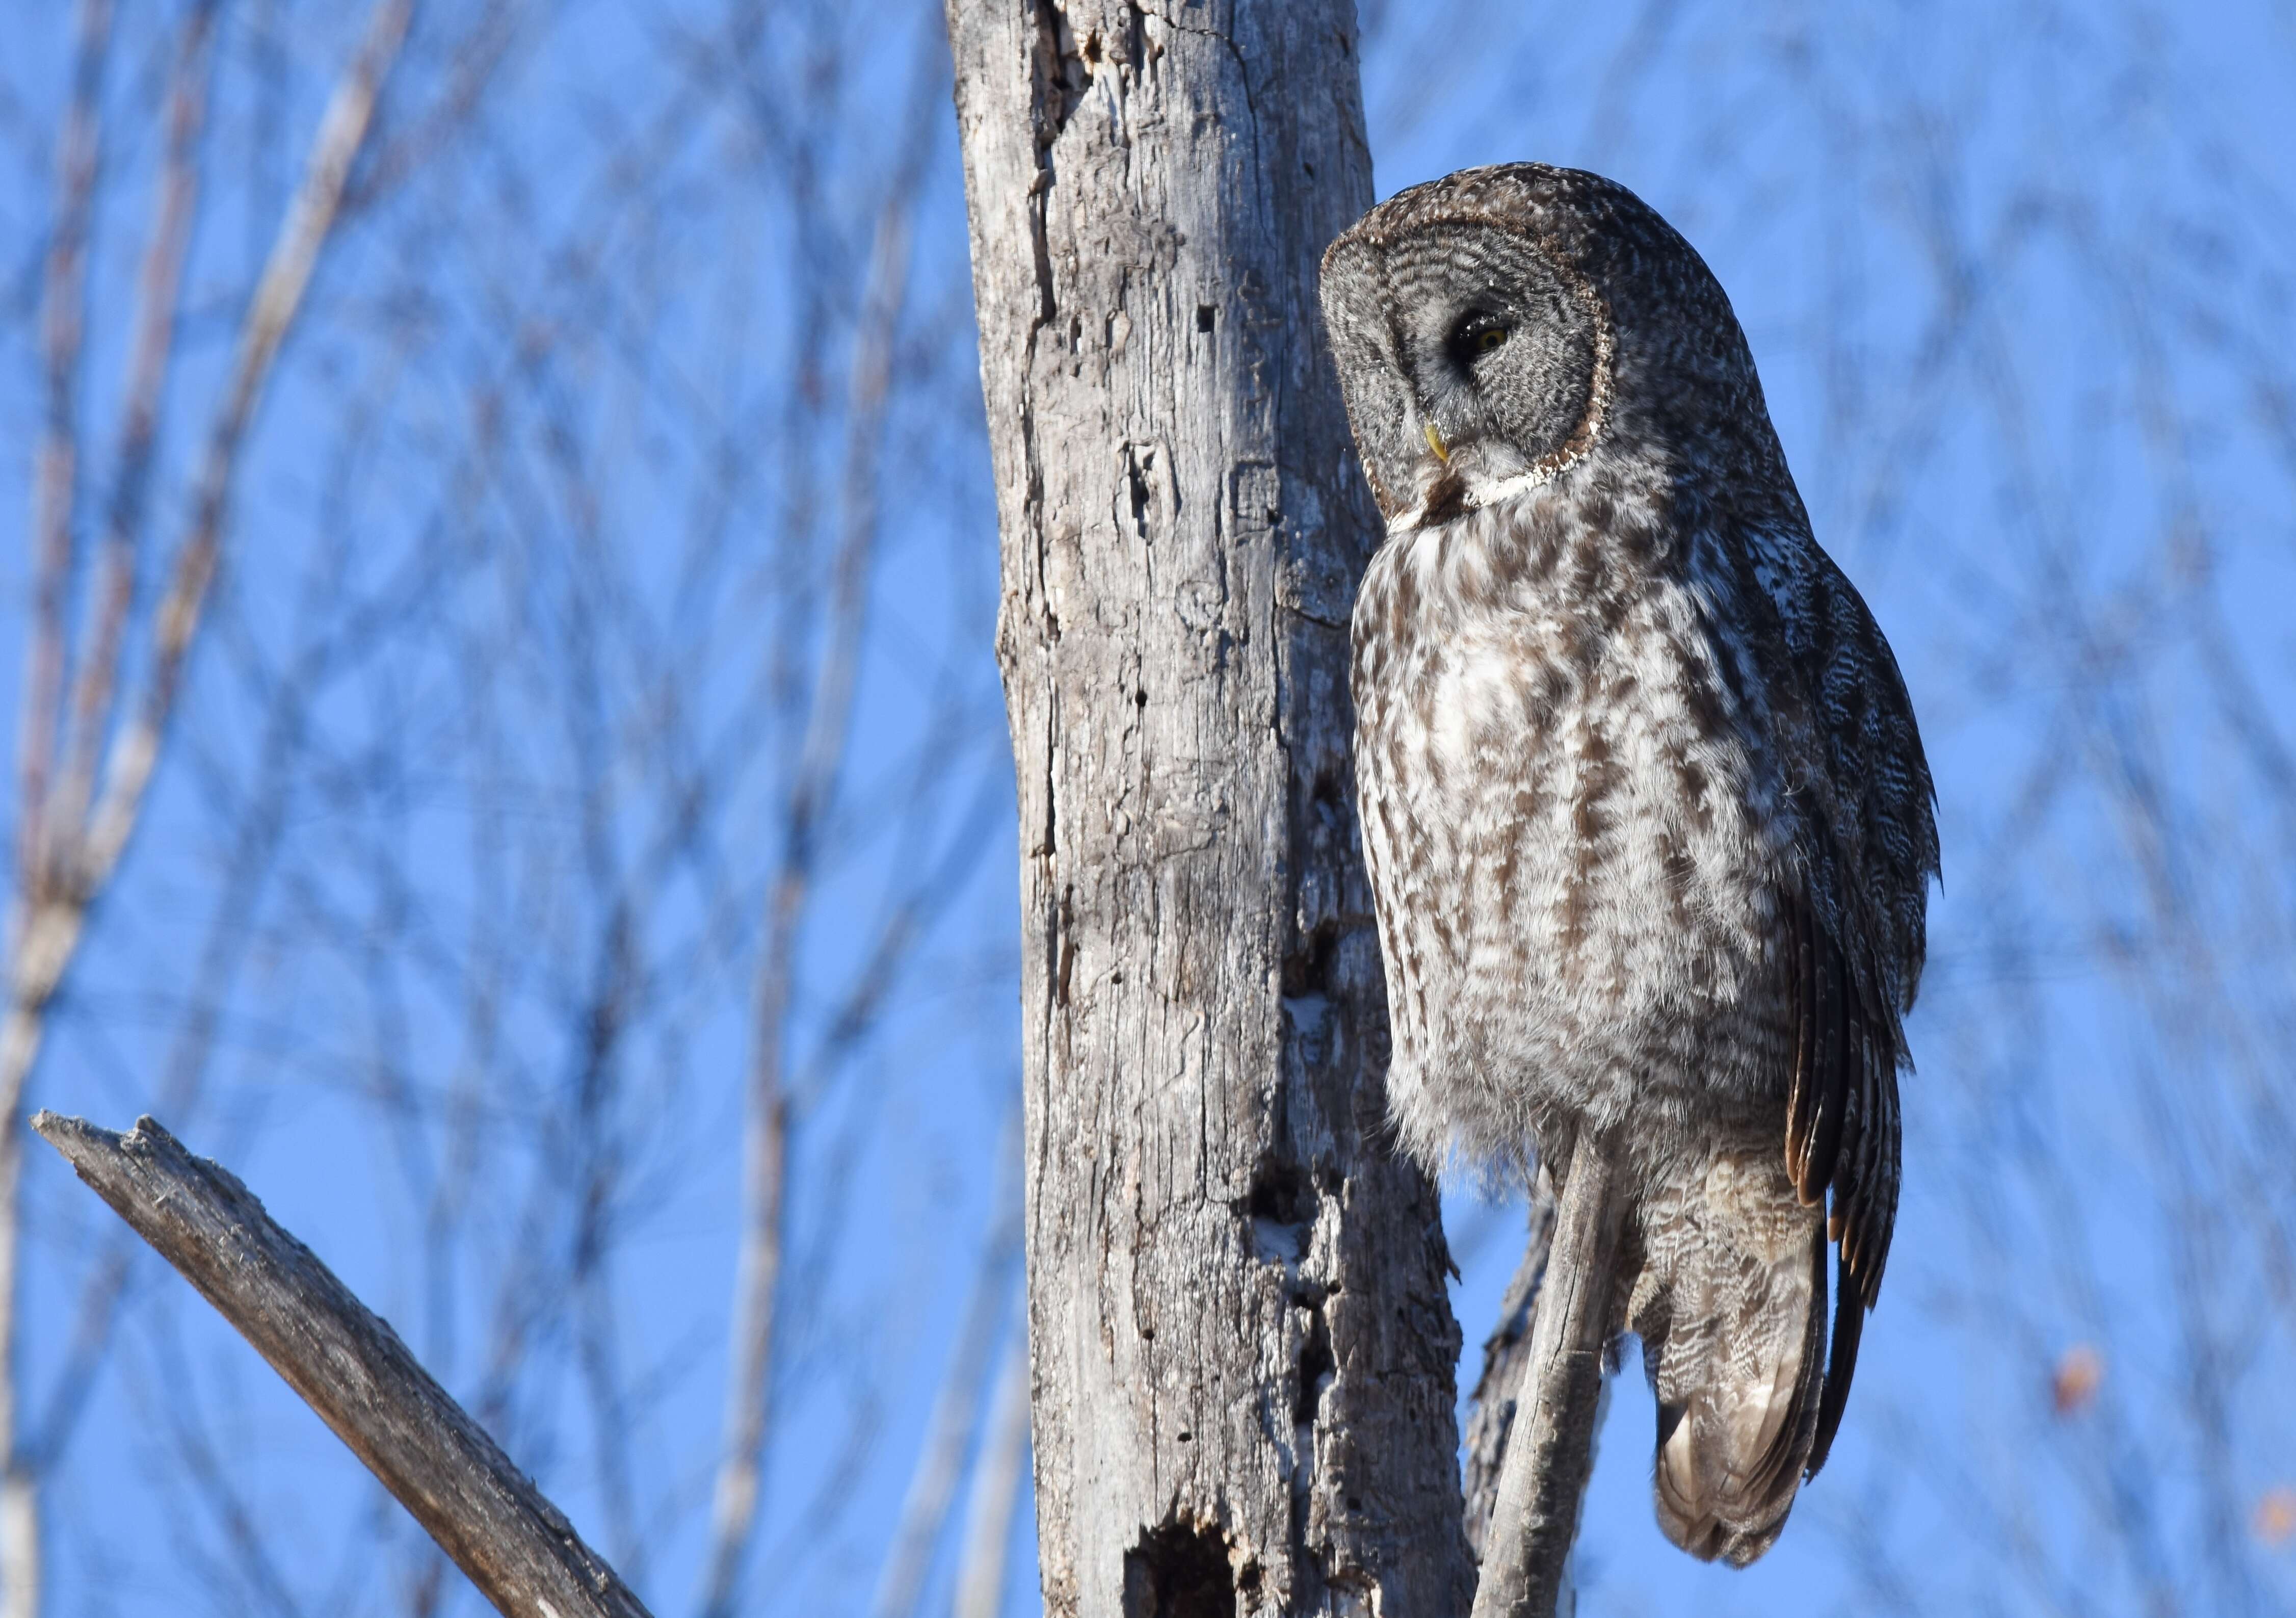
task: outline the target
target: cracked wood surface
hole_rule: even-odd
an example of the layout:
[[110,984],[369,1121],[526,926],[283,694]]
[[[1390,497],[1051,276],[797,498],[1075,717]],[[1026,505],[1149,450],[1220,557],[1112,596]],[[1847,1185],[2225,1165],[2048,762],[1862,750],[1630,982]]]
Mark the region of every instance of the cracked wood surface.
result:
[[187,1151],[151,1117],[125,1136],[44,1110],[31,1124],[96,1192],[250,1342],[400,1502],[497,1610],[510,1618],[646,1618],[646,1609],[480,1426],[423,1369],[386,1322],[373,1314],[299,1241],[269,1218],[259,1201],[229,1171]]
[[1453,1373],[1458,1347],[1435,1190],[1390,1150],[1384,1113],[1385,1014],[1375,935],[1352,810],[1346,620],[1377,530],[1321,335],[1314,282],[1320,250],[1372,201],[1350,4],[1344,0],[1142,5],[950,0],[949,17],[1004,571],[998,644],[1016,755],[1021,823],[1029,1301],[1038,1533],[1046,1611],[1056,1615],[1337,1613],[1454,1618],[1472,1593],[1457,1470]]

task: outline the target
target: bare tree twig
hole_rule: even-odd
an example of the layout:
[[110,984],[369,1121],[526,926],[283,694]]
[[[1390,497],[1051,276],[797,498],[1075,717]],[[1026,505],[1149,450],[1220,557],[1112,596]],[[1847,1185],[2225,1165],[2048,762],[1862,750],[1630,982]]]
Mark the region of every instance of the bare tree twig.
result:
[[[78,460],[73,417],[84,311],[85,245],[97,162],[96,103],[111,19],[108,0],[87,0],[81,15],[73,97],[61,147],[57,235],[49,260],[45,337],[49,417],[36,474],[35,526],[40,558],[21,730],[17,870],[8,939],[5,1016],[0,1016],[0,1586],[6,1618],[33,1618],[39,1603],[38,1478],[20,1451],[17,1373],[21,1145],[17,1125],[51,1006],[79,943],[90,904],[109,880],[137,819],[217,560],[229,489],[244,433],[327,234],[384,78],[403,41],[413,0],[378,0],[362,50],[338,87],[312,146],[309,171],[258,284],[242,333],[231,389],[217,416],[200,475],[193,524],[155,618],[151,685],[140,714],[120,729],[109,754],[102,796],[84,823],[76,806],[86,794],[78,786],[69,823],[47,779],[66,686],[65,595],[75,551],[72,510]],[[199,119],[198,92],[188,87],[204,53],[204,27],[200,12],[192,21],[180,57],[168,179],[145,269],[145,319],[133,351],[124,464],[134,475],[163,383],[153,383],[151,417],[139,417],[139,389],[146,363],[163,373],[182,234],[189,227],[189,155]],[[88,759],[109,722],[122,628],[112,620],[133,598],[117,535],[78,694],[74,753]]]
[[744,1143],[744,1200],[748,1205],[737,1261],[734,1354],[731,1360],[726,1440],[716,1482],[708,1590],[702,1610],[713,1618],[730,1613],[742,1554],[754,1531],[768,1407],[775,1302],[784,1253],[790,1097],[777,1087],[760,1101],[755,1098]]
[[[730,1614],[745,1553],[754,1534],[767,1426],[776,1294],[783,1260],[791,1098],[785,1077],[788,1015],[800,933],[814,877],[817,839],[846,752],[878,520],[874,498],[896,335],[906,300],[912,218],[938,117],[914,116],[903,152],[879,212],[849,397],[845,524],[836,562],[833,607],[786,814],[784,855],[768,904],[767,932],[760,957],[744,1146],[743,1222],[736,1264],[724,1447],[716,1482],[711,1542],[702,1611],[716,1618]],[[925,61],[938,72],[939,37],[933,34]],[[913,106],[931,107],[933,98],[915,93]]]
[[[78,546],[73,515],[79,467],[78,390],[86,317],[88,246],[101,154],[101,91],[111,35],[111,0],[82,0],[77,10],[73,85],[57,144],[54,219],[45,256],[40,325],[45,418],[33,481],[34,609],[19,736],[18,866],[20,879],[36,878],[46,866],[48,782],[67,657],[67,603]],[[20,891],[19,906],[36,902]]]
[[871,1610],[875,1618],[906,1618],[918,1612],[928,1573],[955,1494],[1001,1319],[1010,1312],[1009,1301],[1021,1244],[1021,1193],[1017,1182],[1020,1121],[1016,1105],[999,1146],[998,1211],[992,1233],[980,1257],[952,1359],[938,1394],[890,1551],[884,1561]]
[[91,812],[72,885],[90,892],[109,876],[134,829],[220,555],[226,513],[241,446],[332,226],[346,183],[366,136],[377,101],[410,22],[414,0],[377,0],[359,53],[337,86],[316,136],[301,187],[288,210],[250,304],[225,400],[214,421],[195,486],[192,522],[165,593],[155,610],[152,673],[140,712],[124,727],[107,756],[102,793]]
[[[134,598],[137,560],[174,339],[180,283],[199,189],[199,151],[205,119],[211,38],[219,0],[201,0],[185,17],[169,79],[167,143],[152,227],[142,259],[115,476],[108,505],[101,579],[95,586],[87,644],[79,654],[63,736],[65,756],[50,800],[37,809],[43,824],[73,832],[81,825],[102,732],[108,724]],[[10,1453],[33,1486],[52,1462],[109,1343],[111,1315],[127,1284],[129,1249],[119,1245],[107,1253],[83,1295],[72,1351],[37,1436],[17,1436]],[[22,1403],[27,1396],[11,1375],[8,1396]]]
[[1012,1525],[1028,1451],[1029,1379],[1025,1311],[1016,1310],[999,1370],[973,1478],[956,1572],[953,1618],[999,1618],[1003,1607]]
[[410,1512],[496,1608],[512,1618],[645,1618],[644,1606],[481,1428],[422,1367],[388,1324],[372,1313],[226,1169],[193,1155],[148,1116],[124,1136],[43,1110],[32,1123],[101,1196],[182,1273],[266,1359]]
[[20,1251],[16,1230],[23,1146],[16,1126],[24,1083],[38,1047],[41,1011],[53,987],[37,940],[53,871],[49,782],[67,663],[67,607],[78,544],[73,517],[80,456],[77,413],[86,320],[88,238],[100,158],[100,97],[111,31],[111,0],[83,0],[77,12],[74,79],[57,146],[55,218],[46,256],[41,324],[45,419],[34,471],[31,522],[33,601],[19,727],[14,877],[8,919],[6,1006],[0,1016],[0,1609],[10,1618],[35,1618],[42,1597],[41,1536],[37,1477],[22,1450],[19,1402],[21,1332],[17,1310]]
[[110,724],[135,593],[137,563],[176,331],[180,287],[200,190],[200,148],[206,120],[211,44],[219,0],[201,0],[185,17],[168,97],[168,135],[152,225],[138,274],[137,300],[114,480],[108,505],[101,580],[96,587],[89,641],[78,658],[66,735],[64,764],[45,820],[75,834],[82,824],[105,730]]
[[345,213],[359,213],[390,193],[442,149],[468,125],[517,40],[523,9],[509,0],[488,0],[484,16],[455,55],[454,72],[447,92],[427,115],[376,151],[365,173],[347,186],[340,205]]
[[1527,1403],[1530,1418],[1507,1449],[1472,1611],[1475,1618],[1554,1618],[1578,1524],[1600,1400],[1615,1259],[1625,1205],[1615,1191],[1615,1157],[1592,1129],[1580,1130],[1560,1201],[1543,1299],[1536,1310],[1519,1406]]
[[[1006,809],[1000,768],[965,813],[958,767],[997,742],[987,667],[932,668],[914,613],[920,534],[978,535],[947,497],[974,495],[973,419],[962,260],[875,234],[913,120],[938,139],[935,99],[851,95],[849,51],[900,74],[914,43],[815,7],[758,47],[759,85],[790,78],[824,187],[783,280],[813,290],[808,372],[726,363],[750,349],[721,326],[697,361],[656,317],[695,282],[689,232],[718,228],[721,168],[759,161],[749,149],[685,152],[736,88],[644,85],[601,120],[591,181],[570,201],[550,186],[570,166],[496,108],[543,94],[501,67],[582,45],[583,29],[508,0],[407,30],[283,336],[265,353],[257,328],[278,310],[284,203],[308,190],[316,123],[381,0],[312,34],[273,13],[184,0],[148,17],[119,8],[87,256],[95,260],[75,384],[78,478],[45,792],[56,905],[41,917],[44,1048],[15,1119],[91,1080],[187,1128],[160,1099],[237,1092],[241,1046],[266,1048],[265,1073],[376,1115],[422,1219],[413,1295],[375,1303],[504,1445],[537,1464],[580,1426],[578,1475],[607,1494],[583,1530],[634,1583],[643,1548],[690,1499],[691,1465],[646,1466],[664,1439],[643,1406],[698,1360],[626,1306],[625,1242],[688,1178],[681,1111],[660,1099],[709,1070],[695,1037],[713,1018],[744,1023],[782,839],[727,835],[726,820],[813,782],[810,884],[783,1017],[789,1188],[764,1456],[799,1476],[783,1512],[757,1511],[749,1578],[809,1558],[887,1447],[863,1355],[814,1377],[855,1326],[803,1307],[833,1267],[810,1243],[807,1103],[828,1098],[881,1025],[980,988],[971,963],[910,987]],[[443,1558],[371,1490],[327,1579],[313,1576],[324,1548],[250,1493],[217,1422],[237,1382],[147,1373],[148,1323],[173,1294],[125,1225],[41,1243],[40,1191],[62,1181],[32,1164],[15,1241],[28,1275],[20,1462],[36,1484],[51,1607],[144,1553],[232,1610],[333,1612],[362,1581],[393,1611],[456,1605]],[[745,201],[706,267],[775,320],[774,238]],[[882,916],[832,972],[808,949],[831,886],[886,872]],[[175,1504],[175,1540],[117,1541],[111,1490],[79,1487],[158,1437],[132,1485]],[[1,87],[0,125],[56,167],[75,41],[65,35],[36,132]],[[833,1455],[781,1454],[782,1414],[831,1398],[856,1407]],[[705,480],[674,604],[655,598],[670,555],[633,489],[662,513]],[[760,597],[796,677],[783,705],[742,685]],[[805,450],[823,498],[793,513],[759,428]],[[537,923],[565,939],[611,933],[628,960],[583,982],[584,949],[526,950]],[[148,772],[129,751],[189,609]],[[173,898],[214,895],[205,949],[178,910],[144,902],[141,871]],[[994,604],[986,587],[945,604],[963,645],[978,648]],[[439,832],[467,813],[477,845],[468,878],[435,862]],[[824,776],[808,722],[859,703]],[[486,426],[466,439],[430,415],[461,383]],[[894,730],[925,738],[901,780],[876,776]],[[883,723],[873,694],[914,683],[934,700]],[[595,687],[563,679],[578,628],[594,637]],[[46,354],[36,349],[18,386],[37,432]],[[780,528],[787,568],[744,554],[759,526]],[[899,311],[873,266],[890,263],[917,283]],[[244,279],[197,292],[219,247]],[[119,1376],[158,1419],[105,1407]],[[405,183],[447,144],[475,156]],[[652,434],[636,471],[623,463],[631,432]],[[426,587],[405,598],[391,581],[411,563]],[[235,431],[227,489],[213,472]]]

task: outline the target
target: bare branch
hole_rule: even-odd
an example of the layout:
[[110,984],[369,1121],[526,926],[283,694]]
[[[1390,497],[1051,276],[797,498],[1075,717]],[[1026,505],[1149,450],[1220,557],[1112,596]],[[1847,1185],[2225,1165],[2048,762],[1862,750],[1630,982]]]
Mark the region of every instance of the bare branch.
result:
[[1488,1545],[1472,1611],[1475,1618],[1554,1618],[1590,1469],[1595,1425],[1601,1398],[1605,1337],[1611,1314],[1610,1288],[1625,1206],[1614,1187],[1614,1158],[1594,1130],[1579,1133],[1561,1197],[1547,1273],[1553,1281],[1535,1314],[1520,1401],[1528,1400],[1531,1419],[1505,1456]]
[[[51,251],[45,327],[48,419],[36,478],[35,525],[40,554],[20,750],[18,864],[0,1037],[0,1543],[7,1618],[32,1618],[39,1601],[37,1479],[22,1458],[16,1406],[21,1150],[17,1121],[45,1030],[48,1007],[78,949],[89,906],[107,881],[136,821],[220,549],[226,495],[244,432],[332,223],[343,184],[365,136],[378,91],[404,36],[413,0],[379,0],[363,50],[337,91],[316,139],[305,186],[289,214],[245,320],[233,384],[209,440],[190,534],[179,554],[176,577],[156,613],[152,681],[140,715],[124,728],[111,749],[102,799],[84,825],[76,807],[86,793],[75,787],[71,819],[61,820],[48,776],[65,678],[64,600],[76,550],[71,519],[78,454],[74,413],[84,316],[86,239],[96,166],[96,103],[111,17],[108,0],[88,0],[81,13],[74,94],[61,148],[58,228]],[[135,346],[123,465],[139,480],[139,389],[146,365],[163,377],[174,292],[190,210],[188,157],[200,118],[199,93],[190,87],[204,53],[204,21],[195,12],[179,60],[168,168],[145,279],[145,316]],[[108,720],[122,624],[134,592],[117,531],[82,690],[75,752],[88,759]],[[149,398],[152,422],[164,382],[154,380]]]
[[874,1618],[906,1618],[918,1611],[930,1566],[955,1497],[1001,1319],[1010,1312],[1008,1302],[1021,1242],[1021,1196],[1015,1175],[1020,1150],[1017,1107],[998,1149],[1004,1168],[996,1195],[1002,1206],[980,1259],[955,1350],[929,1421],[924,1446],[912,1476],[892,1547],[882,1565],[872,1608]]
[[902,156],[879,211],[849,398],[845,523],[836,561],[833,605],[786,816],[783,863],[773,885],[758,973],[744,1154],[743,1222],[736,1264],[724,1447],[717,1479],[704,1612],[718,1618],[730,1612],[743,1557],[754,1533],[767,1425],[775,1303],[783,1256],[791,1103],[785,1075],[788,1014],[801,926],[811,893],[821,823],[833,795],[847,748],[878,521],[874,495],[890,382],[894,340],[906,306],[912,219],[939,112],[934,98],[921,92],[925,76],[939,74],[939,37],[929,33],[930,45],[910,105],[932,111],[914,115]]
[[975,1469],[956,1573],[953,1618],[999,1618],[1003,1606],[1012,1524],[1029,1446],[1029,1359],[1024,1316],[1018,1310],[1004,1353]]
[[756,1100],[744,1139],[744,1200],[748,1205],[737,1262],[732,1386],[728,1390],[727,1435],[715,1490],[708,1595],[702,1610],[716,1618],[730,1611],[742,1554],[754,1531],[767,1412],[776,1300],[785,1246],[787,1152],[791,1109],[789,1096],[776,1087],[759,1109]]
[[50,815],[53,824],[71,836],[82,824],[105,730],[110,724],[135,587],[137,563],[176,328],[180,286],[200,189],[199,152],[206,119],[211,44],[219,0],[201,0],[185,17],[168,97],[168,134],[152,224],[140,269],[116,472],[107,513],[105,543],[87,644],[78,659],[62,768]]
[[1479,1560],[1482,1556],[1498,1495],[1502,1470],[1531,1353],[1535,1309],[1547,1266],[1555,1226],[1556,1206],[1551,1180],[1543,1169],[1537,1176],[1529,1203],[1528,1239],[1524,1254],[1504,1295],[1497,1321],[1483,1347],[1483,1366],[1472,1400],[1472,1407],[1464,1434],[1465,1526],[1469,1542]]
[[356,213],[374,204],[430,160],[467,127],[516,41],[522,9],[506,0],[489,0],[483,18],[455,55],[453,76],[445,94],[425,117],[378,149],[365,172],[345,191],[340,206],[345,213]]
[[124,1136],[43,1110],[32,1124],[109,1204],[188,1279],[258,1351],[385,1485],[500,1612],[513,1618],[645,1618],[644,1606],[481,1428],[420,1366],[387,1323],[371,1312],[226,1169],[192,1154],[148,1116]]
[[213,424],[196,483],[191,527],[155,616],[152,673],[140,713],[125,726],[107,757],[102,794],[92,811],[74,875],[75,891],[91,893],[107,879],[134,829],[219,558],[228,498],[244,437],[332,226],[346,182],[365,137],[380,93],[405,37],[414,0],[378,0],[359,53],[337,86],[316,133],[301,186],[282,224],[242,324],[230,385]]
[[22,1457],[18,1398],[20,1354],[16,1213],[23,1155],[16,1124],[24,1081],[38,1047],[42,1008],[53,986],[43,913],[53,875],[50,774],[67,661],[67,603],[77,549],[73,516],[79,459],[77,407],[86,320],[87,251],[100,152],[100,93],[111,37],[110,0],[82,0],[78,13],[73,86],[57,146],[55,214],[46,257],[41,325],[45,418],[34,472],[31,522],[33,601],[19,727],[14,884],[9,916],[6,1005],[0,1015],[0,1609],[10,1618],[34,1618],[41,1600],[41,1537],[37,1479]]
[[111,35],[111,0],[81,0],[77,15],[73,87],[57,142],[55,217],[45,257],[40,330],[45,419],[33,482],[34,610],[19,736],[18,906],[30,908],[47,862],[48,779],[67,656],[66,608],[77,546],[73,516],[79,457],[77,411],[86,310],[87,250],[101,152],[100,95]]

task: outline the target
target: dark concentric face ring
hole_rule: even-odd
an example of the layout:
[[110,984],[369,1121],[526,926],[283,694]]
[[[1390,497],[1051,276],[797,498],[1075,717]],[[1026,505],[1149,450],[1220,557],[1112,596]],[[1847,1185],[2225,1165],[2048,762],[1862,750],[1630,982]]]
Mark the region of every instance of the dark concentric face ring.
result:
[[1548,475],[1588,448],[1599,434],[1609,389],[1611,329],[1602,301],[1586,280],[1523,228],[1484,219],[1436,216],[1390,234],[1375,211],[1334,243],[1324,259],[1322,286],[1325,319],[1364,466],[1384,513],[1392,518],[1437,481],[1455,484],[1472,501],[1480,487]]

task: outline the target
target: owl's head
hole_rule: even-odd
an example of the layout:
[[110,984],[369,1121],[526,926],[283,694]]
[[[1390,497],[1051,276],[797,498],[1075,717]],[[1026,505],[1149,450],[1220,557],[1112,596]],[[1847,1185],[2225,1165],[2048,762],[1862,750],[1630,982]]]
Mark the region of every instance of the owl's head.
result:
[[1626,188],[1587,172],[1525,163],[1467,170],[1405,191],[1373,209],[1333,242],[1323,258],[1320,301],[1361,458],[1383,515],[1494,503],[1546,480],[1628,432],[1641,446],[1709,432],[1731,421],[1767,423],[1742,333],[1718,283],[1686,242]]

